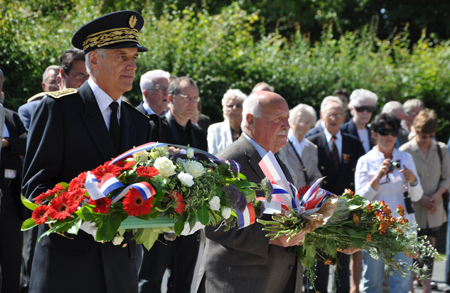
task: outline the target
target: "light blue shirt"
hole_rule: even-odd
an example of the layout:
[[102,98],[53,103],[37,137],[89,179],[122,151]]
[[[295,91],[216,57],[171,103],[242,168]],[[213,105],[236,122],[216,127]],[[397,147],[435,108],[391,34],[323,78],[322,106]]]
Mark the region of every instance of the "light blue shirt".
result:
[[242,134],[248,139],[250,143],[254,146],[261,158],[263,158],[268,152],[261,146],[252,139],[245,133],[243,132]]

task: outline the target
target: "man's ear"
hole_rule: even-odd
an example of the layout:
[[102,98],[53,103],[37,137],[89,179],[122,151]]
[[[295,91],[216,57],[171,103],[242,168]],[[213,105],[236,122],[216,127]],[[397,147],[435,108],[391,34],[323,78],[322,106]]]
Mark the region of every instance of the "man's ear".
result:
[[169,102],[172,103],[173,103],[173,99],[172,95],[169,94],[168,97]]
[[97,52],[93,51],[92,52],[88,54],[89,61],[89,65],[90,65],[92,69],[98,69],[100,56],[99,55]]
[[254,121],[255,117],[252,114],[248,113],[247,112],[246,118],[245,116],[248,125],[254,125]]

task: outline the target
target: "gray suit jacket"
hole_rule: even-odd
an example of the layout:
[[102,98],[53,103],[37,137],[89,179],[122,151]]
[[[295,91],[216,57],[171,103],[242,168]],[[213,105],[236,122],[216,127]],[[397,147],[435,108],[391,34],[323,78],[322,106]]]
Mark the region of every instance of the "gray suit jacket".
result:
[[[256,223],[240,230],[233,228],[226,232],[221,228],[207,226],[205,230],[207,240],[199,276],[198,292],[218,293],[237,292],[253,292],[264,293],[283,292],[294,266],[299,266],[294,250],[274,245],[269,245],[269,240],[266,236],[267,232],[262,230],[263,225]],[[255,147],[242,135],[237,141],[217,154],[220,158],[230,158],[238,162],[241,166],[241,172],[246,176],[248,181],[259,183],[265,177],[258,164],[261,159]],[[302,276],[301,270],[297,268],[296,293],[300,288]],[[294,288],[290,291],[294,293]]]
[[285,163],[289,170],[293,179],[294,186],[298,189],[306,185],[311,185],[318,179],[322,177],[322,176],[318,168],[318,150],[317,146],[307,139],[305,139],[307,146],[303,150],[302,154],[299,155],[304,165],[309,181],[305,177],[303,170],[303,167],[299,160],[295,150],[292,145],[288,142],[286,146],[279,151],[278,154],[281,160]]

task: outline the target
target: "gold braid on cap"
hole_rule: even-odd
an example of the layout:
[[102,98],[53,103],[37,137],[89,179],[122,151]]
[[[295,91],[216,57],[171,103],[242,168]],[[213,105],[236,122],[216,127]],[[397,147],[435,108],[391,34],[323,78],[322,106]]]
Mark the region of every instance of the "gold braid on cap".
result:
[[100,32],[90,35],[86,38],[82,44],[83,46],[83,51],[91,47],[103,47],[103,46],[121,42],[132,42],[139,43],[138,30],[134,29],[126,28],[115,28],[117,29],[112,29]]

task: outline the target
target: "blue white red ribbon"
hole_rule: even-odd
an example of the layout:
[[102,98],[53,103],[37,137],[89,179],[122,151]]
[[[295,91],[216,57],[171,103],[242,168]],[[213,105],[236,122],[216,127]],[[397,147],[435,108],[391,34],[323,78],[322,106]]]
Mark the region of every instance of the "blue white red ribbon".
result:
[[240,229],[248,226],[254,223],[255,221],[255,214],[253,206],[251,203],[248,203],[247,206],[243,212],[242,214],[239,210],[240,209],[236,209],[236,213],[238,218],[238,229]]
[[144,201],[152,197],[156,193],[153,187],[147,182],[140,182],[128,186],[124,189],[116,196],[111,200],[112,204],[113,204],[125,196],[131,188],[133,188],[137,190],[142,196],[144,200]]
[[302,201],[300,202],[300,206],[306,211],[313,212],[317,211],[323,204],[325,201],[328,195],[332,194],[331,193],[321,188],[319,188],[319,183],[326,177],[321,177],[323,178],[318,179],[308,190],[303,197]]

